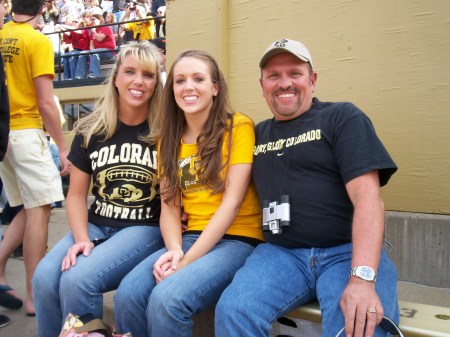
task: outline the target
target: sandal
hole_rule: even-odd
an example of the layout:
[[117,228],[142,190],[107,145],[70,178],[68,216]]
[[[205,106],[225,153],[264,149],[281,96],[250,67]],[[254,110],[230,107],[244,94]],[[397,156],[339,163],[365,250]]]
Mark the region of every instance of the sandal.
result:
[[1,328],[9,324],[10,323],[10,319],[7,316],[0,314],[0,328]]
[[13,290],[10,286],[6,285],[0,285],[0,306],[2,306],[9,309],[17,309],[21,308],[23,304],[22,300],[7,292]]

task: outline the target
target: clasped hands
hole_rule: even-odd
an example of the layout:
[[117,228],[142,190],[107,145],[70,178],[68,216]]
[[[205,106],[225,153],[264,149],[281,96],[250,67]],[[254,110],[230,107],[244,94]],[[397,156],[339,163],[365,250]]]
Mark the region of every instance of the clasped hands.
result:
[[162,280],[175,273],[176,271],[181,269],[184,265],[182,259],[184,256],[184,252],[180,249],[172,249],[174,250],[169,250],[159,257],[157,261],[154,264],[153,274],[155,278],[157,283],[161,282]]

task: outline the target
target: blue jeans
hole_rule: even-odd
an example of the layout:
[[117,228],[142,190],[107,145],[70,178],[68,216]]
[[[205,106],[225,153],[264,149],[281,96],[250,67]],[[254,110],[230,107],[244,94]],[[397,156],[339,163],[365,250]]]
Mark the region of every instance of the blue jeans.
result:
[[78,56],[81,50],[77,49],[73,49],[71,52],[65,53],[63,58],[64,66],[64,79],[66,80],[73,79],[75,78],[77,62],[78,62]]
[[34,274],[33,281],[34,300],[38,330],[37,337],[57,337],[61,331],[63,320],[69,312],[82,316],[90,313],[97,318],[103,318],[103,293],[116,289],[124,276],[128,273],[139,263],[151,254],[164,246],[159,227],[149,226],[133,226],[120,229],[89,224],[89,239],[109,237],[109,239],[93,249],[89,256],[78,255],[76,265],[61,273],[61,263],[69,248],[74,242],[71,231],[49,252],[39,264]]
[[100,77],[101,75],[100,60],[114,60],[115,56],[112,52],[102,52],[102,53],[86,55],[87,52],[92,52],[105,51],[109,49],[103,48],[94,49],[86,52],[81,51],[78,57],[78,62],[76,67],[75,76],[76,79],[82,79],[86,78],[86,70],[87,60],[89,56],[89,77],[91,78]]
[[87,51],[80,51],[78,55],[78,58],[77,63],[75,69],[75,78],[78,79],[82,79],[86,78],[87,62],[89,58],[89,54],[85,54],[90,52],[90,50],[85,50]]
[[[157,285],[152,274],[154,262],[167,250],[162,249],[143,261],[130,273],[123,279],[115,295],[115,321],[119,332],[131,332],[133,337],[192,336],[193,316],[215,304],[223,291],[231,281],[236,272],[243,264],[254,248],[249,244],[239,241],[223,239],[207,254],[165,279]],[[195,242],[199,235],[188,234],[183,236],[183,250],[187,251]]]
[[[59,155],[59,150],[56,144],[53,143],[49,141],[48,143],[51,155],[54,162],[59,172],[60,170],[61,172],[61,167]],[[51,203],[51,206],[54,207],[62,207],[62,201],[58,201]]]
[[[216,307],[215,318],[215,329],[216,337],[250,337],[269,336],[272,322],[296,308],[316,298],[319,302],[322,314],[323,337],[334,337],[344,325],[344,318],[339,304],[343,291],[347,284],[351,267],[352,243],[329,248],[289,249],[274,245],[265,243],[258,246],[247,260],[244,266],[236,274],[231,284],[223,293]],[[397,295],[397,273],[394,265],[383,249],[380,260],[376,285],[376,290],[381,300],[386,315],[398,323],[399,313]],[[378,326],[374,335],[378,337],[388,335]]]

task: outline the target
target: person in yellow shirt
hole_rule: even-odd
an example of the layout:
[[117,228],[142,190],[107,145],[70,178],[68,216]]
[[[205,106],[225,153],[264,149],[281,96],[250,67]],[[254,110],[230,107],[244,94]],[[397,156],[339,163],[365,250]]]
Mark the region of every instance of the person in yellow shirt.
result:
[[[0,39],[0,46],[5,64],[10,106],[10,125],[9,148],[4,159],[0,164],[0,175],[3,182],[7,197],[11,206],[24,206],[11,223],[0,246],[0,286],[7,286],[5,273],[8,256],[23,242],[27,295],[24,306],[25,312],[29,315],[35,315],[31,282],[36,266],[46,252],[48,224],[52,202],[64,199],[59,173],[52,160],[47,140],[43,130],[44,126],[59,148],[59,156],[62,168],[61,175],[69,174],[70,164],[67,158],[68,152],[61,127],[58,109],[54,100],[53,89],[54,67],[54,54],[51,42],[46,36],[34,29],[44,9],[43,0],[12,0],[13,19],[2,28]],[[15,295],[10,290],[9,295]]]
[[122,24],[120,27],[122,35],[124,31],[133,31],[133,40],[152,40],[155,36],[155,29],[154,20],[152,16],[147,16],[143,7],[130,2],[125,8],[125,14],[120,21],[124,22],[132,20],[136,20],[148,18],[150,19],[146,21],[139,21]]
[[[159,173],[161,181],[161,212],[160,225],[166,248],[154,253],[140,264],[123,279],[115,297],[116,323],[119,331],[130,331],[134,337],[155,336],[192,336],[192,316],[215,304],[223,291],[254,248],[264,241],[261,226],[261,212],[255,188],[251,182],[254,142],[254,125],[251,119],[239,113],[233,113],[229,107],[226,82],[215,60],[204,51],[191,50],[182,53],[174,62],[168,76],[164,92],[159,157]],[[188,216],[187,229],[183,233],[180,218],[181,202]],[[153,270],[153,277],[148,277]]]

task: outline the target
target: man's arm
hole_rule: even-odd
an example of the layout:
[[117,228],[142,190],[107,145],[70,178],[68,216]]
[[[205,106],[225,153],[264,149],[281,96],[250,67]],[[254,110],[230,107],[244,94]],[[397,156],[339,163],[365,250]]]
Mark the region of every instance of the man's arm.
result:
[[55,142],[58,147],[61,164],[61,175],[65,175],[69,173],[70,163],[67,158],[68,150],[63,134],[60,121],[59,112],[54,99],[52,78],[48,75],[42,75],[34,78],[34,83],[39,111],[43,120],[45,128]]
[[[381,197],[380,190],[378,171],[375,170],[354,179],[347,183],[346,188],[354,207],[354,213],[352,231],[352,242],[353,246],[352,257],[352,267],[361,266],[367,266],[377,270],[381,252],[384,230],[384,204]],[[383,308],[380,300],[375,290],[375,283],[371,282],[367,282],[354,276],[350,277],[347,286],[343,293],[340,304],[345,318],[345,326],[346,336],[353,336],[357,337],[366,336],[373,336],[374,331],[376,324],[380,322],[383,315]],[[369,313],[368,309],[374,307],[377,313]],[[350,270],[342,272],[350,273]]]

